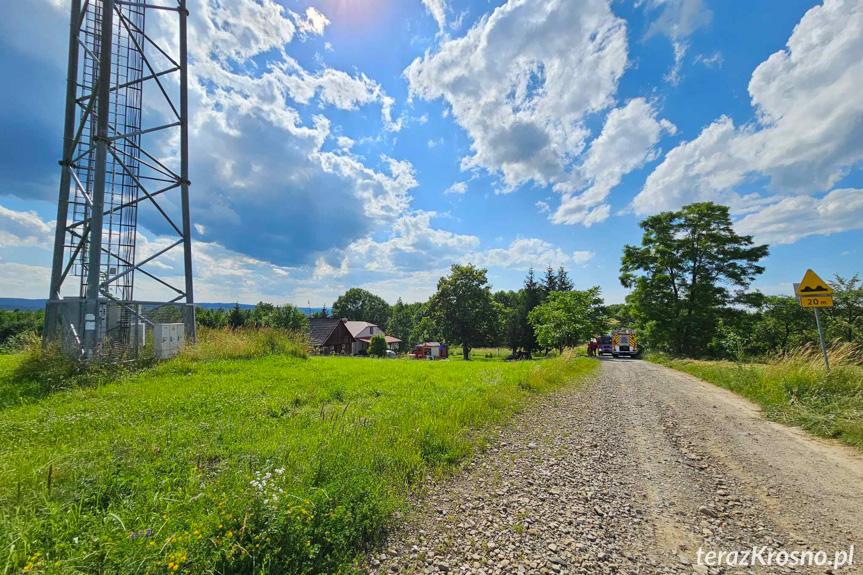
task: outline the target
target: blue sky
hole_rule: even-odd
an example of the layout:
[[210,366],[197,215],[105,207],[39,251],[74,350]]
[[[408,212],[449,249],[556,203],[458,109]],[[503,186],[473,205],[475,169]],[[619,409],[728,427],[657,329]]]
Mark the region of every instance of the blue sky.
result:
[[[622,245],[640,241],[640,218],[694,201],[711,200],[731,205],[738,230],[772,245],[766,272],[755,285],[768,293],[787,293],[809,266],[824,276],[861,271],[863,228],[863,58],[863,7],[858,1],[804,1],[618,0],[493,0],[190,0],[192,57],[192,190],[197,300],[329,304],[350,286],[366,286],[391,302],[424,300],[452,262],[473,262],[488,268],[495,289],[517,289],[529,266],[565,265],[580,289],[600,284],[610,302],[626,296],[617,279]],[[0,89],[0,297],[45,297],[59,172],[68,13],[65,0],[13,2],[0,26],[0,72],[7,80]],[[153,253],[169,241],[156,219],[141,213],[139,254]],[[147,22],[150,32],[170,36],[170,21],[156,18]],[[180,269],[178,257],[158,271],[168,277]],[[155,296],[141,283],[139,298]],[[161,110],[147,108],[155,124]]]

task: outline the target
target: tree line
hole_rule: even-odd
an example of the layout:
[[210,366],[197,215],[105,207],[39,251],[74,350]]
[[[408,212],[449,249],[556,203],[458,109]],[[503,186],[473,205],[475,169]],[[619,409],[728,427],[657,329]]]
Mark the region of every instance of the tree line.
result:
[[494,291],[488,281],[487,270],[471,265],[453,265],[449,273],[438,281],[436,292],[428,301],[405,304],[400,298],[393,307],[380,297],[362,288],[352,288],[333,303],[331,316],[374,323],[391,335],[403,340],[405,350],[423,342],[440,341],[461,346],[463,354],[468,357],[471,349],[479,347],[507,347],[528,357],[540,350],[559,349],[584,341],[605,328],[607,320],[598,286],[585,291],[576,291],[565,267],[547,268],[542,278],[537,278],[534,269],[529,270],[521,289],[509,291]]
[[[605,305],[599,287],[577,291],[565,267],[547,268],[541,278],[530,268],[519,290],[493,291],[486,270],[472,265],[452,265],[449,274],[439,279],[436,291],[426,302],[389,304],[382,298],[362,288],[351,288],[334,302],[330,311],[325,307],[311,315],[372,322],[404,342],[403,350],[426,341],[439,341],[462,346],[465,356],[476,347],[507,347],[527,358],[538,352],[581,344],[592,337],[615,327],[637,329],[641,346],[679,356],[738,359],[788,352],[802,345],[818,342],[812,309],[802,309],[795,296],[765,295],[749,288],[764,269],[760,262],[770,253],[767,245],[756,245],[752,237],[736,234],[727,207],[705,201],[648,217],[641,222],[642,236],[640,244],[623,247],[619,283],[630,291],[624,304]],[[290,330],[307,330],[308,316],[296,305],[279,306],[262,302],[252,309],[196,309],[199,325],[214,328],[271,327]],[[826,338],[863,346],[863,284],[858,273],[850,278],[837,275],[829,282],[834,291],[835,308],[823,310]],[[9,350],[33,333],[40,334],[45,312],[0,311],[0,350]]]
[[[640,244],[624,246],[618,280],[630,292],[623,304],[604,305],[599,287],[575,291],[567,270],[547,268],[541,279],[530,269],[519,291],[492,291],[485,270],[470,266],[453,265],[450,274],[438,281],[437,292],[426,302],[406,304],[400,300],[393,306],[374,294],[359,288],[351,289],[333,304],[332,315],[374,322],[411,346],[422,341],[442,340],[462,346],[466,355],[472,347],[505,346],[528,357],[539,351],[576,345],[612,328],[636,329],[643,347],[684,357],[739,359],[785,353],[818,340],[812,309],[804,309],[792,295],[766,295],[751,289],[753,282],[765,271],[761,261],[770,253],[767,245],[757,245],[751,236],[736,234],[728,207],[705,201],[645,218],[640,224],[642,235]],[[851,277],[836,276],[830,281],[836,306],[823,312],[826,338],[863,346],[863,283],[857,273]]]

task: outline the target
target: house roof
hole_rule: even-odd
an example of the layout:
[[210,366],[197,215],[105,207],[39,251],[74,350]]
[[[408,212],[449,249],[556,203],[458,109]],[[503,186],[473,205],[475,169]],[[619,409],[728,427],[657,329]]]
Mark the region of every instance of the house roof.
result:
[[339,318],[309,318],[309,336],[310,342],[314,345],[323,345],[341,322]]
[[370,326],[379,327],[374,324],[368,322],[362,321],[345,321],[345,324],[348,330],[354,338],[365,329]]
[[[384,335],[387,344],[400,343],[402,342],[402,340],[388,335]],[[372,337],[362,337],[357,339],[364,342],[370,343]]]

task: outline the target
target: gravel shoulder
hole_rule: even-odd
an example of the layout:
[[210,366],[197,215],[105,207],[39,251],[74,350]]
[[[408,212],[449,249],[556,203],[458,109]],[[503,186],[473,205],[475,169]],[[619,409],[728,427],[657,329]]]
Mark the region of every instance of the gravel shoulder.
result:
[[[705,567],[696,563],[698,549],[733,551],[765,546],[770,550],[823,550],[830,553],[863,544],[863,456],[849,448],[807,436],[804,432],[765,421],[748,401],[688,375],[646,362],[607,360],[593,382],[544,396],[505,427],[488,450],[466,463],[460,475],[429,487],[384,547],[371,556],[367,568],[370,573],[450,573],[488,575],[507,573],[656,573],[830,573],[826,567]],[[863,547],[855,555],[855,565],[836,572],[863,573]]]

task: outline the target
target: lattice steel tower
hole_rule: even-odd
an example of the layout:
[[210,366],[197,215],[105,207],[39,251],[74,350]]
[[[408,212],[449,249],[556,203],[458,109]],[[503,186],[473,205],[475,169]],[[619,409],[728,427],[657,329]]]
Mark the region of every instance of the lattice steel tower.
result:
[[[53,264],[45,331],[46,342],[60,338],[66,348],[86,359],[95,355],[138,353],[149,325],[183,321],[186,341],[195,339],[188,172],[187,19],[186,0],[72,0],[64,139]],[[159,17],[160,32],[169,39],[162,46],[145,32],[145,22]],[[139,245],[138,222],[161,235],[158,242]],[[135,280],[143,282],[150,301],[135,300]],[[163,31],[177,34],[176,41]],[[146,97],[148,114],[141,105]]]

